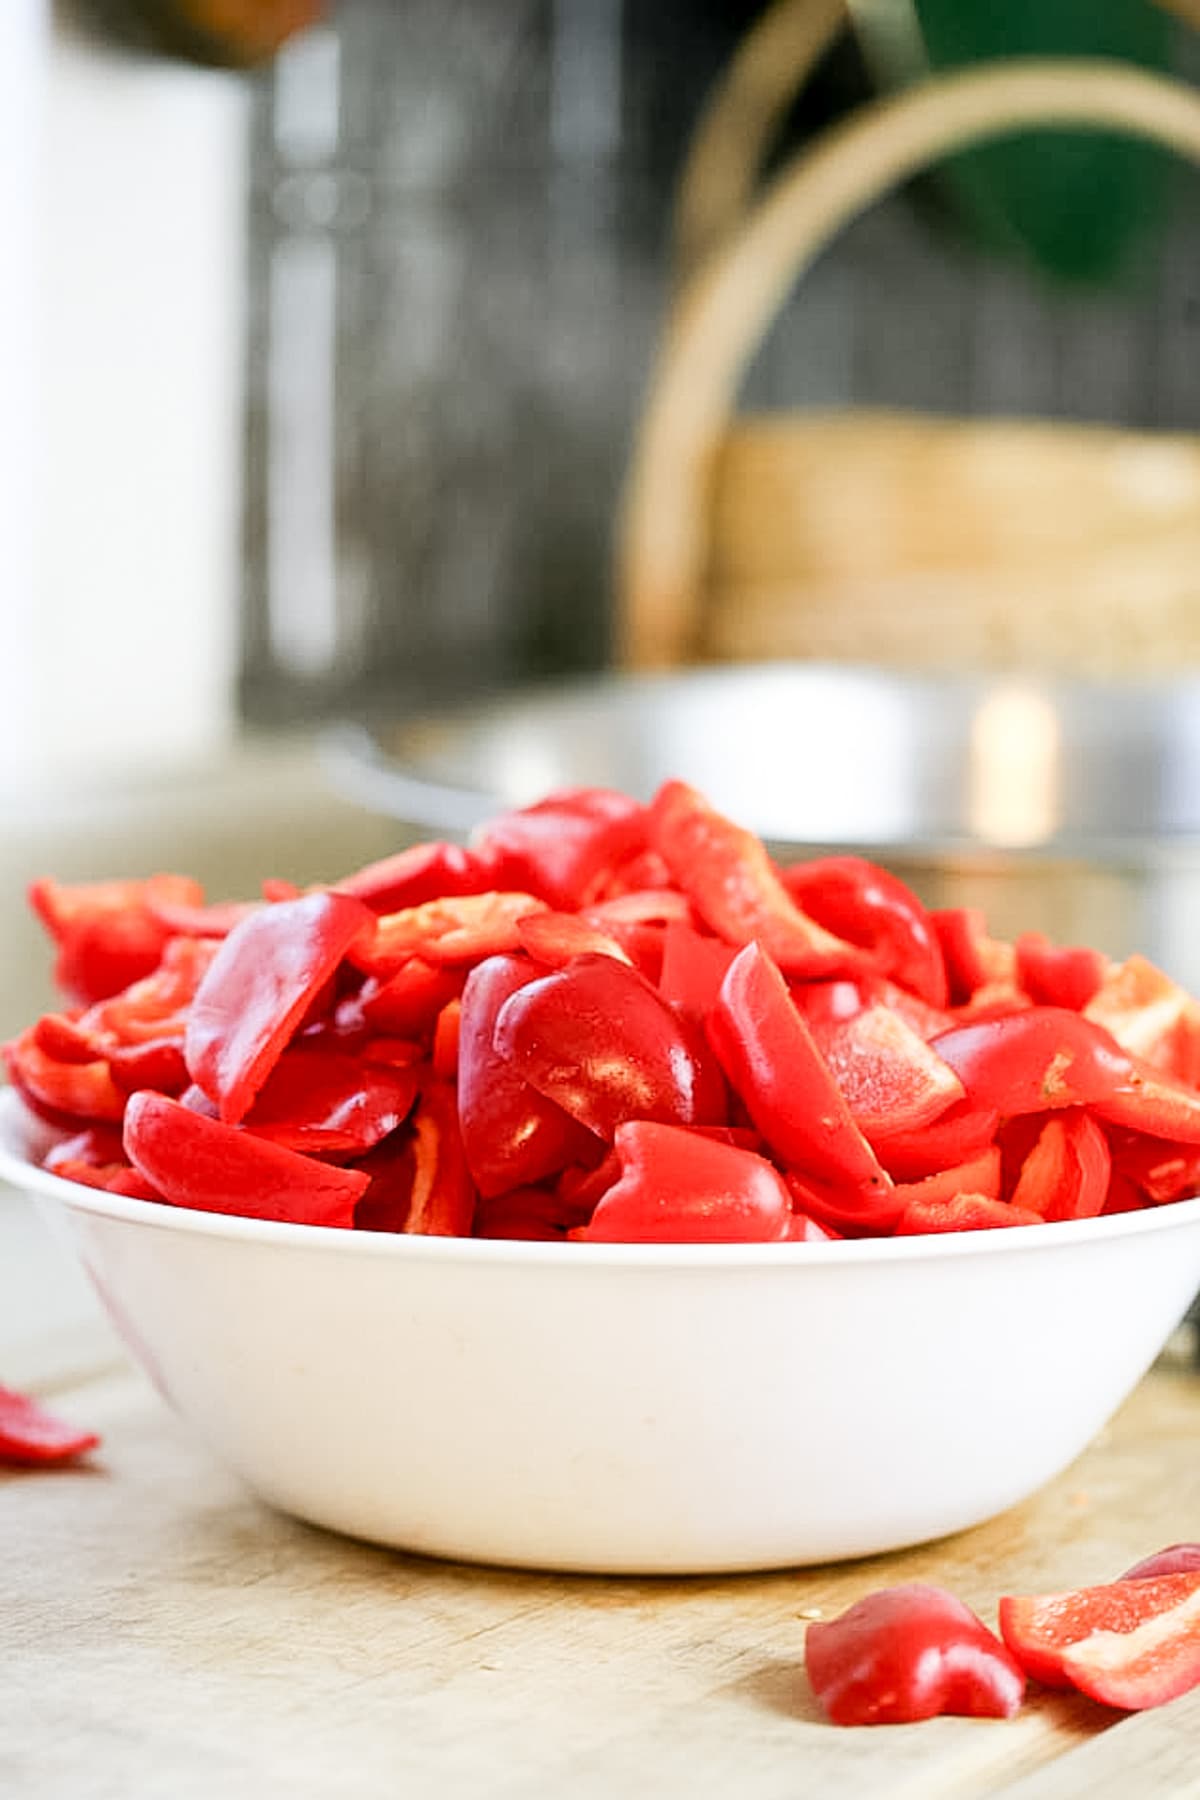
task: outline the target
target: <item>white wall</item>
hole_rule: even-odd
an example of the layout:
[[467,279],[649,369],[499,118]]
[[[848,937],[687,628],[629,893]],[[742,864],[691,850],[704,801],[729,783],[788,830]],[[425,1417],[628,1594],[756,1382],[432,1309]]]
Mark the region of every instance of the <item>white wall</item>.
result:
[[248,94],[244,80],[102,50],[50,18],[47,0],[3,0],[0,11],[0,394],[0,791],[129,769],[183,767],[220,748],[231,732],[240,555],[241,383]]

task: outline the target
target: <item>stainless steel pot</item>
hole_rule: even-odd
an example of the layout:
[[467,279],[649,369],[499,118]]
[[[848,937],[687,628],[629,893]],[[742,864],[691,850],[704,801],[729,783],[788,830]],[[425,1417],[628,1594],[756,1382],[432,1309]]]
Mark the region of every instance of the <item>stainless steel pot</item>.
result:
[[1093,943],[1118,957],[1138,948],[1200,991],[1200,681],[1124,688],[1018,680],[905,677],[870,669],[776,664],[695,670],[653,677],[606,676],[576,684],[513,693],[453,712],[336,730],[327,744],[329,776],[342,792],[418,833],[462,836],[497,809],[576,782],[612,785],[646,798],[669,775],[690,779],[733,816],[758,830],[785,860],[817,847],[847,847],[876,856],[912,883],[930,905],[981,905],[999,934],[1036,927],[1060,941]]

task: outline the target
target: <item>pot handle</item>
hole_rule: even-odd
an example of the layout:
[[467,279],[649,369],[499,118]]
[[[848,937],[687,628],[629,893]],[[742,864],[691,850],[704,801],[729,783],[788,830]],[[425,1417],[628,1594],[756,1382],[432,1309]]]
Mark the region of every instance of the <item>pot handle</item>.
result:
[[[1101,127],[1159,142],[1200,164],[1200,94],[1181,82],[1105,59],[1017,59],[933,78],[900,96],[875,101],[822,135],[780,174],[754,209],[710,257],[673,305],[634,449],[618,519],[616,552],[617,658],[628,670],[670,667],[689,660],[696,648],[705,565],[709,489],[714,462],[747,362],[792,285],[839,230],[888,191],[938,158],[965,146],[1026,127]],[[1187,12],[1200,20],[1200,0],[1186,0]]]

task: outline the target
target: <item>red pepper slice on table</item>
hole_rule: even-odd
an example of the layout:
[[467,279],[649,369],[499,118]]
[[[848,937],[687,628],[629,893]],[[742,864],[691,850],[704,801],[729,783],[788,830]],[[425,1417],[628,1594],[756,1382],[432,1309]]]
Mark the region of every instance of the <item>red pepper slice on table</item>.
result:
[[1188,1542],[1170,1546],[1141,1560],[1119,1578],[1123,1581],[1149,1579],[1164,1575],[1195,1572],[1200,1571],[1200,1543]]
[[962,1192],[942,1199],[915,1199],[908,1202],[895,1227],[896,1235],[917,1235],[1038,1225],[1044,1223],[1042,1215],[1026,1208],[983,1194]]
[[782,879],[786,890],[808,916],[840,938],[867,951],[880,972],[937,1009],[947,1006],[948,987],[941,945],[926,909],[909,888],[891,872],[859,856],[841,855],[815,859],[783,868]]
[[0,1386],[0,1463],[27,1467],[52,1465],[72,1461],[98,1446],[100,1439],[95,1433],[81,1429],[58,1417],[32,1398]]
[[397,972],[414,956],[432,965],[469,965],[491,955],[508,954],[520,949],[518,922],[529,914],[548,910],[545,902],[528,893],[491,890],[486,893],[437,899],[378,918],[374,932],[360,941],[351,954],[351,960],[368,974],[385,978]]
[[536,967],[522,957],[493,957],[473,969],[463,990],[459,1032],[458,1109],[467,1162],[480,1193],[487,1198],[513,1188],[531,1186],[575,1163],[594,1164],[604,1151],[600,1139],[529,1083],[495,1045],[496,1021],[505,1003],[538,976]]
[[620,1179],[601,1196],[587,1226],[572,1235],[590,1242],[724,1242],[779,1241],[787,1237],[791,1219],[790,1197],[778,1172],[762,1157],[687,1128],[636,1120],[618,1126],[614,1143],[621,1169]]
[[650,808],[651,838],[676,882],[706,926],[729,943],[741,946],[757,941],[786,974],[798,976],[817,976],[849,971],[870,964],[867,954],[816,924],[791,898],[761,840],[723,816],[687,783],[671,781],[661,787]]
[[632,964],[632,960],[617,939],[601,927],[574,913],[542,911],[525,916],[518,921],[517,928],[521,948],[545,968],[561,968],[579,956],[589,954],[608,955],[623,963]]
[[744,947],[731,964],[707,1024],[710,1039],[729,1080],[768,1146],[781,1162],[839,1190],[841,1210],[836,1220],[866,1229],[888,1230],[898,1211],[892,1186],[850,1111],[809,1030],[792,1001],[780,971],[759,945]]
[[728,1114],[724,1083],[702,1037],[680,1017],[639,972],[607,956],[584,956],[563,969],[522,986],[501,1008],[494,1027],[494,1046],[523,1079],[597,1135],[611,1142],[619,1124],[632,1119],[682,1125],[723,1125]]
[[943,1714],[1010,1718],[1020,1709],[1026,1679],[1013,1655],[968,1607],[948,1592],[928,1584],[913,1582],[869,1594],[833,1621],[809,1624],[805,1644],[805,1665],[811,1687],[829,1718],[839,1726],[911,1723]]
[[1135,955],[1111,968],[1084,1008],[1084,1015],[1109,1031],[1121,1047],[1165,1073],[1194,1087],[1200,1083],[1200,1007],[1184,988],[1142,956]]
[[313,1002],[355,942],[375,929],[375,917],[359,899],[332,892],[315,892],[296,900],[271,905],[243,921],[223,940],[196,993],[189,1013],[184,1052],[191,1078],[218,1103],[222,1120],[232,1124],[243,1118]]
[[1162,1704],[1200,1685],[1200,1568],[1178,1573],[1133,1579],[1060,1593],[1002,1598],[999,1609],[1001,1631],[1007,1645],[1030,1676],[1050,1686],[1072,1686],[1106,1704],[1126,1710],[1140,1710]]
[[461,995],[467,975],[466,969],[435,966],[414,956],[383,982],[370,976],[360,990],[359,1005],[364,1023],[373,1030],[417,1040],[431,1039],[438,1018],[445,1005]]
[[124,1117],[124,1149],[133,1165],[172,1205],[251,1218],[340,1227],[352,1226],[356,1202],[368,1185],[368,1176],[354,1169],[335,1167],[263,1139],[243,1129],[205,1116],[168,1097],[143,1091],[130,1097]]

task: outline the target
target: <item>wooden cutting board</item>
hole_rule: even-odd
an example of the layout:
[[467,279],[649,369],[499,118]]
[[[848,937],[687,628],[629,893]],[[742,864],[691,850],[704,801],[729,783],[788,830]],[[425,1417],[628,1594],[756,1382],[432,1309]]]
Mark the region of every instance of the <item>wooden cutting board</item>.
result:
[[1126,1719],[1079,1697],[1034,1693],[1013,1722],[940,1719],[909,1727],[846,1730],[827,1725],[815,1707],[801,1669],[806,1619],[835,1614],[873,1587],[914,1577],[946,1584],[994,1623],[997,1596],[1110,1579],[1147,1551],[1200,1534],[1200,1378],[1160,1364],[1093,1447],[1059,1480],[1006,1517],[940,1544],[853,1564],[757,1576],[662,1581],[553,1577],[429,1562],[335,1538],[269,1512],[213,1462],[136,1375],[123,1369],[62,1386],[53,1396],[59,1408],[103,1431],[105,1448],[91,1470],[0,1477],[0,1671],[0,1788],[22,1800],[156,1800],[341,1799],[619,1800],[638,1795],[788,1800],[807,1794],[911,1800],[1001,1795],[1010,1800],[1199,1793],[1200,1691],[1156,1712]]

